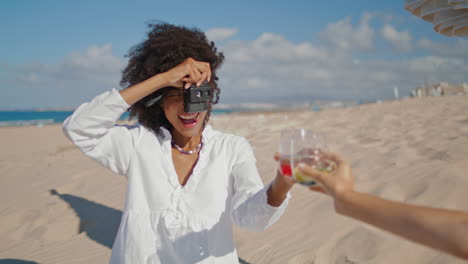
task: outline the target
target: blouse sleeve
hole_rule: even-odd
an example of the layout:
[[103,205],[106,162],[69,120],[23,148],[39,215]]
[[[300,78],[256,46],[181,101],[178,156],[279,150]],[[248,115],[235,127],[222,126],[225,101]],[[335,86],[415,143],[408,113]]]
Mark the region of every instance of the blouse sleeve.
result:
[[253,231],[262,231],[275,223],[283,213],[287,206],[290,195],[288,192],[287,197],[280,206],[276,207],[270,206],[267,202],[267,190],[270,188],[271,184],[264,186],[258,172],[256,165],[256,160],[254,154],[250,145],[245,138],[240,138],[242,139],[237,152],[237,157],[232,171],[232,175],[234,182],[234,192],[231,204],[231,218],[234,224],[242,228]]
[[92,100],[79,106],[72,115],[65,120],[63,124],[63,130],[66,136],[88,156],[95,160],[102,165],[121,175],[125,175],[129,165],[131,155],[133,151],[139,128],[138,126],[127,126],[115,125],[120,116],[130,107],[115,88],[111,91],[108,91],[96,97]]

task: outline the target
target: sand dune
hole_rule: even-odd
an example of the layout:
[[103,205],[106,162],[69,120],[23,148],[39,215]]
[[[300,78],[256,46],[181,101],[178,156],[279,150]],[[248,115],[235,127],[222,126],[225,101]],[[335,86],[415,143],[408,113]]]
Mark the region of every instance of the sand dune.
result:
[[[356,106],[350,108],[313,112],[308,111],[235,114],[213,117],[211,123],[215,128],[246,137],[254,147],[260,172],[265,182],[271,181],[277,168],[272,155],[278,149],[279,133],[283,128],[306,128],[326,133],[330,148],[347,158],[355,171],[358,190],[394,200],[429,206],[468,210],[468,194],[465,190],[468,186],[468,96],[454,96],[403,100]],[[111,173],[83,155],[63,136],[60,126],[0,128],[0,145],[4,147],[0,154],[0,263],[107,263],[111,245],[123,206],[126,180]],[[254,233],[236,229],[235,234],[239,255],[245,263],[459,263],[464,261],[413,243],[336,214],[329,198],[309,191],[301,186],[294,186],[292,193],[293,197],[285,214],[272,228],[262,233]]]

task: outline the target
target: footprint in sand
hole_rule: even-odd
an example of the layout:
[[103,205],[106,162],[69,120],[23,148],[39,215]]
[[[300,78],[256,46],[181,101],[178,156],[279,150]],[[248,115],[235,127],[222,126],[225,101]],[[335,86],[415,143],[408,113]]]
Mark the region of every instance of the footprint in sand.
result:
[[344,255],[343,256],[339,256],[336,261],[335,263],[338,264],[358,264],[359,262],[354,261],[349,258],[348,256]]
[[[379,254],[379,250],[380,244],[377,235],[362,227],[358,227],[353,230],[343,237],[334,247],[331,252],[331,256],[334,256],[335,259],[334,263],[345,264],[367,262],[371,263],[372,259],[376,258]],[[356,250],[357,247],[360,250]]]
[[272,261],[272,257],[274,254],[275,253],[272,247],[268,244],[264,244],[256,249],[255,252],[256,252],[254,256],[249,259],[249,263],[271,263]]
[[316,264],[315,258],[316,260],[315,253],[316,252],[308,252],[296,256],[294,257],[289,261],[288,260],[288,264]]

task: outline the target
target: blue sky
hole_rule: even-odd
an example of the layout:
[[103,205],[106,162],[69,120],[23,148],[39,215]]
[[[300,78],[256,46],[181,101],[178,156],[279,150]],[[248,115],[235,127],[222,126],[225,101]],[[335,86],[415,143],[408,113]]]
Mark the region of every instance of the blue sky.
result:
[[3,95],[0,99],[0,109],[51,107],[74,107],[100,93],[118,86],[120,71],[127,61],[124,57],[129,48],[143,39],[147,28],[145,22],[155,19],[175,24],[201,28],[225,53],[227,59],[220,72],[222,92],[221,103],[321,100],[366,100],[391,99],[395,85],[404,96],[413,88],[424,83],[441,81],[462,82],[468,73],[467,59],[468,43],[467,38],[449,38],[439,35],[432,30],[432,25],[413,16],[403,8],[404,1],[228,1],[18,1],[4,1],[0,10],[0,32],[2,39],[0,54],[0,87]]

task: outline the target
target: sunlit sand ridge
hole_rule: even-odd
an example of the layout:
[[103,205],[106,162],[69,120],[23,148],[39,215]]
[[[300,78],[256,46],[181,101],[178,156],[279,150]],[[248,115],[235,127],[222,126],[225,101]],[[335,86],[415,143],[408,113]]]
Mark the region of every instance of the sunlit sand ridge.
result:
[[[356,188],[360,191],[371,193],[390,199],[428,206],[468,210],[468,147],[468,96],[447,96],[386,102],[318,112],[312,111],[235,114],[213,117],[211,123],[217,129],[246,137],[254,148],[259,169],[265,183],[273,179],[277,166],[272,156],[278,149],[280,131],[285,128],[305,128],[325,133],[331,149],[343,155],[351,164],[357,179]],[[41,127],[12,127],[0,128],[0,229],[0,260],[9,259],[22,263],[107,263],[113,238],[123,207],[126,180],[113,174],[86,157],[63,136],[60,125]],[[308,191],[304,186],[293,187],[290,205],[285,214],[272,228],[262,233],[252,233],[236,229],[235,233],[239,256],[246,263],[464,263],[458,259],[401,239],[336,214],[328,197]]]

